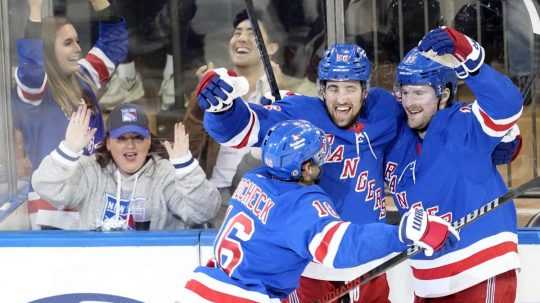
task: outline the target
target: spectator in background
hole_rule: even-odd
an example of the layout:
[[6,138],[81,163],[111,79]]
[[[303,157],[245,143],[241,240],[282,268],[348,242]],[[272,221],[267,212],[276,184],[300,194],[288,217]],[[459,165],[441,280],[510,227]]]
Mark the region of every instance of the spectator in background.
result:
[[[23,137],[25,150],[32,164],[34,170],[39,166],[43,158],[58,146],[64,135],[68,123],[68,119],[80,104],[84,104],[91,112],[89,123],[92,128],[96,129],[96,133],[83,149],[85,154],[91,154],[102,144],[105,134],[101,112],[97,102],[97,91],[108,81],[117,64],[123,60],[127,52],[127,34],[124,21],[115,14],[107,0],[89,0],[97,15],[100,25],[99,38],[94,46],[85,57],[81,58],[81,49],[79,45],[77,31],[67,19],[58,17],[48,17],[42,21],[41,12],[42,0],[29,0],[30,14],[24,38],[17,41],[19,64],[16,74],[17,92],[14,96],[13,108],[16,128],[20,130]],[[54,207],[31,191],[29,197],[29,211],[35,213],[32,217],[33,226],[45,226],[57,228],[68,228],[77,224],[78,217],[77,213],[55,211]]]
[[[162,0],[152,1],[117,0],[115,3],[120,11],[126,18],[129,34],[129,46],[127,59],[118,66],[117,72],[113,76],[104,94],[100,99],[100,106],[105,110],[112,110],[117,104],[135,101],[143,97],[145,93],[139,63],[135,64],[135,58],[140,57],[163,49],[166,53],[162,75],[163,77],[159,91],[161,99],[161,111],[167,111],[174,105],[175,101],[173,50],[171,35],[172,26],[170,15],[170,2]],[[182,81],[183,86],[188,88],[188,92],[195,88],[198,80],[194,74],[197,68],[204,64],[204,50],[203,35],[199,34],[193,29],[191,22],[197,11],[197,5],[195,0],[183,0],[178,11],[180,45],[181,51],[177,56],[181,57],[181,68],[183,72]]]
[[[147,116],[138,106],[131,104],[122,104],[112,111],[107,122],[107,132],[104,145],[92,156],[80,156],[82,149],[91,141],[97,130],[89,126],[92,113],[86,105],[82,105],[72,115],[66,131],[65,140],[49,155],[45,158],[39,168],[34,172],[32,181],[36,192],[58,207],[69,207],[79,210],[81,214],[80,229],[122,230],[135,228],[137,222],[145,222],[150,230],[172,229],[203,223],[213,218],[217,212],[220,204],[220,197],[218,191],[206,178],[204,173],[189,151],[189,138],[182,123],[176,123],[173,142],[163,141],[162,145],[166,148],[170,160],[163,159],[156,154],[157,144],[152,143]],[[174,217],[181,218],[181,225]]]
[[[195,93],[190,100],[184,121],[191,140],[190,145],[195,156],[201,160],[202,165],[210,179],[220,190],[224,202],[228,201],[231,192],[240,178],[234,176],[242,176],[244,172],[252,168],[260,163],[260,148],[248,148],[238,149],[219,145],[204,131],[202,122],[203,112],[197,104]],[[233,71],[247,79],[249,86],[249,92],[243,96],[246,101],[260,104],[262,96],[270,96],[270,89],[259,54],[256,44],[253,30],[246,11],[242,10],[235,17],[233,21],[233,32],[229,42],[229,54],[233,67]],[[282,38],[282,33],[277,22],[272,19],[270,15],[258,11],[259,25],[268,53],[272,60],[279,61],[277,56]],[[291,77],[282,73],[278,64],[273,62],[272,66],[279,87],[298,93],[313,95],[317,94],[317,89],[314,83],[307,80]],[[227,205],[223,205],[220,215],[214,221],[214,225],[220,226]],[[206,71],[213,68],[212,62],[198,69],[197,74],[201,76]]]

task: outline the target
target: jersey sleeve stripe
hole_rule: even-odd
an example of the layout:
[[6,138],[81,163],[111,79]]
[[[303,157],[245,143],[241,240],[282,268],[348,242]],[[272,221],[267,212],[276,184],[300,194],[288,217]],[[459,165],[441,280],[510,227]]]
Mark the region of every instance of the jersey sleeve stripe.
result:
[[19,73],[19,69],[17,66],[15,73],[15,78],[17,86],[20,88],[26,93],[35,95],[39,94],[43,94],[44,91],[46,86],[47,80],[47,75],[45,72],[44,74],[42,82],[40,86],[41,87],[30,87],[24,84],[22,79],[20,78]]
[[114,64],[103,52],[103,51],[96,47],[93,47],[89,52],[83,60],[82,58],[79,62],[89,73],[92,77],[96,85],[101,86],[104,82],[108,81],[111,75],[115,68]]
[[333,267],[334,260],[338,249],[344,234],[350,223],[342,221],[335,221],[328,224],[324,227],[323,231],[316,235],[312,240],[309,246],[315,262],[323,264],[326,266]]
[[223,143],[223,145],[232,147],[237,148],[241,148],[246,146],[250,146],[256,143],[258,139],[258,135],[260,131],[260,126],[258,118],[256,114],[253,110],[249,109],[250,111],[250,119],[248,123],[244,129],[239,133],[235,136],[229,140]]
[[22,101],[34,105],[38,105],[40,104],[45,91],[47,80],[47,76],[45,73],[42,83],[40,87],[34,88],[28,86],[23,83],[22,79],[19,78],[18,67],[15,73],[15,78],[17,86],[17,94]]
[[509,129],[516,123],[518,119],[522,114],[523,108],[518,112],[510,117],[502,119],[494,119],[480,107],[476,100],[472,105],[472,110],[475,116],[481,125],[481,126],[485,133],[491,136],[496,137],[500,137],[504,136]]
[[26,93],[20,88],[22,87],[17,87],[17,94],[20,100],[26,103],[36,106],[41,104],[42,100],[43,94],[34,94],[36,95]]

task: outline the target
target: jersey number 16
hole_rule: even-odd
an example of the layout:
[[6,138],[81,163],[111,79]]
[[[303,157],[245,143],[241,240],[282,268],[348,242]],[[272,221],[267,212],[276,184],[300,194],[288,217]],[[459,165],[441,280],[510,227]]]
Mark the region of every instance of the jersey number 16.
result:
[[221,230],[215,245],[214,248],[214,254],[218,264],[230,277],[243,259],[243,252],[240,241],[239,241],[231,237],[232,235],[242,241],[248,241],[252,236],[254,232],[254,223],[252,219],[244,213],[240,212],[227,221]]

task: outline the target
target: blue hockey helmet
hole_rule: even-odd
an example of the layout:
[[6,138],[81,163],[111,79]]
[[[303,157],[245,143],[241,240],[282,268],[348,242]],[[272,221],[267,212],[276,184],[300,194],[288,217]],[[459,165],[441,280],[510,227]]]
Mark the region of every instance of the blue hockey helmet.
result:
[[277,124],[270,128],[265,137],[262,144],[262,158],[263,162],[269,169],[270,173],[280,179],[284,180],[299,179],[301,176],[301,170],[303,163],[311,159],[317,164],[322,166],[329,152],[329,147],[323,131],[309,122],[304,120],[287,120]]
[[457,77],[455,71],[452,69],[423,56],[417,48],[413,48],[403,59],[397,67],[397,72],[396,81],[398,86],[407,85],[430,85],[435,91],[437,96],[440,96],[443,92],[444,88],[450,84],[451,96],[454,96],[457,89]]
[[321,81],[326,81],[330,80],[337,81],[345,81],[349,80],[368,81],[371,73],[371,65],[364,49],[354,44],[335,44],[327,50],[323,58],[320,60],[318,68],[318,79]]

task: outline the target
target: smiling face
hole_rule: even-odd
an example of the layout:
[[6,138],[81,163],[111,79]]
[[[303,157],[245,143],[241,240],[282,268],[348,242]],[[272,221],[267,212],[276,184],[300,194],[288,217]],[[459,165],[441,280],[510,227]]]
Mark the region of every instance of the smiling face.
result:
[[114,161],[121,173],[129,175],[136,173],[144,164],[149,153],[151,142],[150,137],[146,138],[134,133],[127,133],[115,139],[108,137],[106,141],[106,145],[107,149],[111,154]]
[[363,88],[359,81],[326,81],[323,92],[323,96],[327,110],[333,121],[338,127],[343,128],[349,127],[353,123],[354,123],[361,109],[362,105],[367,93]]
[[410,128],[418,131],[421,136],[423,136],[431,120],[438,110],[444,108],[449,97],[449,91],[447,88],[439,99],[434,90],[430,85],[403,85],[400,91],[402,104],[407,116],[407,122]]
[[[229,41],[229,54],[233,64],[238,67],[245,67],[260,64],[260,56],[256,45],[255,36],[250,21],[246,19],[237,25],[234,30],[231,38]],[[277,50],[277,44],[272,42],[269,43],[266,31],[263,25],[259,21],[259,27],[269,55],[272,56]]]
[[54,45],[55,55],[58,65],[61,71],[66,75],[70,75],[79,70],[79,66],[78,61],[81,56],[81,49],[79,45],[79,41],[77,33],[74,27],[70,24],[65,24],[58,29],[56,33],[56,37]]

